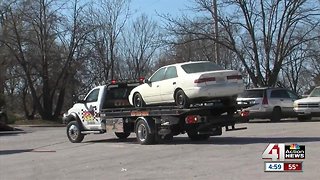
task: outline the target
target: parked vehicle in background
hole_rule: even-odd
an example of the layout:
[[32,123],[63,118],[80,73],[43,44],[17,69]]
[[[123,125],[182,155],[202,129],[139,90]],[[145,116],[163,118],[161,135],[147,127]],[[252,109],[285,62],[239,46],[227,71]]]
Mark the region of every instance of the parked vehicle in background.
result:
[[315,117],[320,116],[320,86],[317,87],[313,89],[313,90],[308,97],[294,101],[294,111],[297,113],[299,122],[300,121],[304,121],[309,120],[313,117]]
[[136,107],[142,107],[147,105],[162,104],[175,104],[180,107],[187,108],[194,103],[202,103],[214,100],[218,100],[227,105],[236,104],[236,99],[238,94],[243,92],[244,86],[241,74],[235,70],[225,70],[213,63],[208,61],[197,61],[195,62],[190,62],[174,64],[162,67],[155,72],[150,78],[145,80],[145,83],[133,89],[129,96],[129,102]]
[[254,105],[241,111],[248,114],[249,119],[258,118],[262,118],[271,119],[271,121],[276,122],[281,120],[281,118],[290,117],[296,117],[296,114],[293,109],[293,102],[299,98],[295,93],[287,89],[281,88],[256,88],[252,89],[248,89],[243,92],[237,99],[237,104],[250,104]]

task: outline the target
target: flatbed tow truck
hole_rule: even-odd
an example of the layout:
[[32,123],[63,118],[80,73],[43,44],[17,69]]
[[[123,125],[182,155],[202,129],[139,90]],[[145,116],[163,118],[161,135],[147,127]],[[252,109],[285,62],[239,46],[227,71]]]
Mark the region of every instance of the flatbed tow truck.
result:
[[239,113],[241,109],[246,108],[247,105],[240,105],[226,106],[218,102],[208,102],[193,105],[189,108],[180,108],[176,106],[158,106],[134,107],[129,104],[128,97],[130,91],[141,83],[118,83],[114,82],[108,85],[100,86],[94,88],[86,95],[84,99],[76,103],[63,117],[63,121],[67,126],[67,136],[71,143],[81,143],[86,134],[99,134],[108,132],[114,132],[119,139],[126,139],[131,133],[135,133],[138,142],[144,145],[157,143],[162,139],[170,140],[177,135],[187,133],[190,140],[205,140],[212,136],[217,136],[222,134],[222,129],[224,126],[226,131],[243,130],[247,127],[235,128],[236,123],[245,120],[245,114]]

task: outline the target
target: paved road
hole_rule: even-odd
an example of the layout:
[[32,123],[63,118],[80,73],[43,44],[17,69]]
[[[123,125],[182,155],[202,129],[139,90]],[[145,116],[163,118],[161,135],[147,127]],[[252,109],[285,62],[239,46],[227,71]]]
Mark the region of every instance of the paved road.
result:
[[[64,127],[22,127],[26,133],[12,134],[0,134],[0,180],[23,179],[38,180],[49,179],[105,179],[109,180],[122,179],[182,179],[186,180],[193,179],[273,179],[319,179],[320,175],[319,161],[320,157],[320,121],[308,122],[287,121],[279,123],[271,123],[263,121],[257,121],[252,123],[244,124],[249,129],[241,131],[226,132],[220,137],[211,137],[209,141],[195,142],[189,141],[186,135],[181,135],[161,144],[144,146],[136,143],[134,134],[125,141],[117,140],[113,134],[90,135],[86,136],[84,142],[79,144],[72,144],[67,140]],[[306,158],[303,163],[303,172],[272,173],[263,171],[264,165],[261,155],[268,143],[298,143],[306,146]]]

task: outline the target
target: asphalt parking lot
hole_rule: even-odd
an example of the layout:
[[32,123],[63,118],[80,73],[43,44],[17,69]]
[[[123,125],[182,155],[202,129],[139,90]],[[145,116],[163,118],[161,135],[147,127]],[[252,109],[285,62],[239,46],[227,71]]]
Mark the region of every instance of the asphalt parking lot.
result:
[[[320,151],[320,120],[309,122],[299,122],[295,120],[288,120],[278,123],[271,123],[267,121],[256,121],[239,125],[248,127],[248,130],[224,132],[222,136],[212,137],[207,141],[194,142],[189,140],[186,135],[180,135],[170,141],[166,141],[156,145],[141,145],[136,142],[134,133],[125,141],[118,140],[114,134],[87,135],[82,143],[74,144],[68,141],[65,132],[65,127],[19,127],[25,132],[10,134],[4,133],[0,134],[0,180],[25,179],[105,179],[109,180],[118,179],[189,179],[296,179],[319,179],[320,175],[319,167]],[[290,144],[295,143],[306,146],[306,157],[303,161],[303,172],[264,172],[264,161],[262,157],[262,153],[269,143],[281,143]]]

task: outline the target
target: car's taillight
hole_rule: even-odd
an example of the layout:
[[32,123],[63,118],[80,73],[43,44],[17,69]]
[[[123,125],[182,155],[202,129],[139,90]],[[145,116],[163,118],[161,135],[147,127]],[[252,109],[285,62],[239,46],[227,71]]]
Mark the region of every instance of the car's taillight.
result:
[[226,77],[228,78],[226,79],[231,80],[236,79],[237,80],[241,80],[242,78],[242,76],[240,75],[231,75]]
[[246,111],[241,111],[240,114],[241,117],[248,117],[250,113],[249,111],[245,110]]
[[268,100],[266,96],[264,96],[262,102],[263,105],[267,105],[268,104]]
[[200,117],[197,115],[188,115],[185,119],[186,124],[194,124],[199,122],[200,121]]
[[194,83],[202,83],[212,81],[216,81],[216,78],[214,77],[208,77],[206,78],[201,78],[194,80]]

